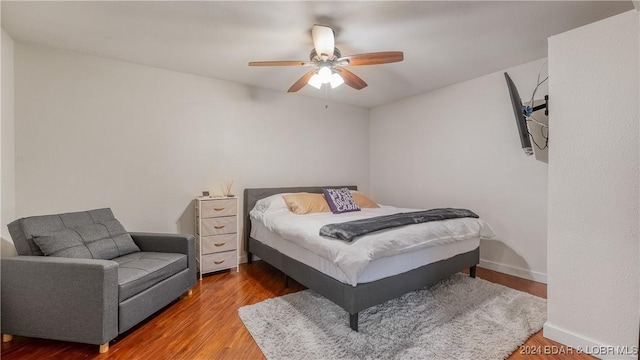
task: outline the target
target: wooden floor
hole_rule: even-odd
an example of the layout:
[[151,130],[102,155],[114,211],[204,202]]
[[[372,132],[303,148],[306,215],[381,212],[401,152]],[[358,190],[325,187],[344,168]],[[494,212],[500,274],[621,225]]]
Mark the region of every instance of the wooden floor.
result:
[[[283,286],[283,274],[262,261],[242,265],[240,272],[226,272],[207,276],[195,286],[193,294],[175,302],[147,321],[112,341],[108,353],[98,354],[98,346],[21,337],[15,336],[13,341],[2,344],[1,356],[3,360],[22,359],[177,359],[264,359],[263,355],[237,315],[238,307],[304,289],[301,285],[291,280],[288,289]],[[508,359],[594,359],[585,355],[556,355],[569,350],[559,344],[546,339],[539,332],[528,340],[522,348],[515,351]],[[546,298],[546,285],[480,268],[477,273],[478,277],[538,296]],[[531,353],[545,352],[545,346],[554,355],[531,355]],[[345,312],[345,323],[349,320]]]

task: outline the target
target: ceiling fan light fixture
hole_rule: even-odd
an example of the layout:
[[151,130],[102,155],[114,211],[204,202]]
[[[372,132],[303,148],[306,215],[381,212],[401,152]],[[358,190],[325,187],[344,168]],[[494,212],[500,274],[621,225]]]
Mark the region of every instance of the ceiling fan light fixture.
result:
[[320,81],[324,84],[330,83],[330,82],[332,78],[332,71],[329,67],[325,66],[321,66],[318,72],[318,73]]
[[319,75],[316,73],[309,79],[308,84],[312,86],[317,89],[320,89],[323,83],[322,82]]
[[333,73],[331,77],[331,79],[330,84],[332,89],[333,89],[343,84],[344,83],[344,79],[337,73]]

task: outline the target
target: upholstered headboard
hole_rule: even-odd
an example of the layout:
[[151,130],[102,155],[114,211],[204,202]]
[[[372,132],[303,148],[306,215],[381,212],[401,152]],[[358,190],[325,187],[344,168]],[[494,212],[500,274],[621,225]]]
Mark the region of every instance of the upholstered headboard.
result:
[[248,249],[248,245],[251,229],[251,221],[249,217],[249,213],[254,207],[258,200],[280,193],[294,193],[299,192],[318,193],[322,193],[322,188],[341,188],[346,187],[352,190],[357,190],[357,186],[353,185],[341,186],[335,186],[330,186],[295,187],[269,188],[248,188],[244,190],[243,212],[244,228],[244,238],[245,250]]

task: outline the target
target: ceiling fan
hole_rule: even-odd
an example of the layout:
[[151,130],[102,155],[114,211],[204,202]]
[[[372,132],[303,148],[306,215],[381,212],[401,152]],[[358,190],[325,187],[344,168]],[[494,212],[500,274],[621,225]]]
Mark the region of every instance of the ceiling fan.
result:
[[320,25],[313,25],[311,32],[314,47],[310,54],[310,61],[267,61],[249,62],[248,66],[305,66],[313,68],[296,81],[288,90],[288,92],[296,92],[307,84],[319,89],[325,84],[330,84],[334,88],[344,83],[353,88],[359,90],[367,86],[366,82],[350,71],[343,67],[348,66],[358,66],[383,64],[403,61],[403,51],[392,51],[369,53],[355,55],[343,56],[339,49],[335,47],[334,31],[331,27]]

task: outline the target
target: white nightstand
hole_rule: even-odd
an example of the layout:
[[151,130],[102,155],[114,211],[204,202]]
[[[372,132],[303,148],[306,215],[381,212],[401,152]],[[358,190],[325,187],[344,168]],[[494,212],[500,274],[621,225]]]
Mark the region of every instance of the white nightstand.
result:
[[200,280],[204,274],[236,267],[238,270],[238,197],[197,197],[196,202],[196,254]]

